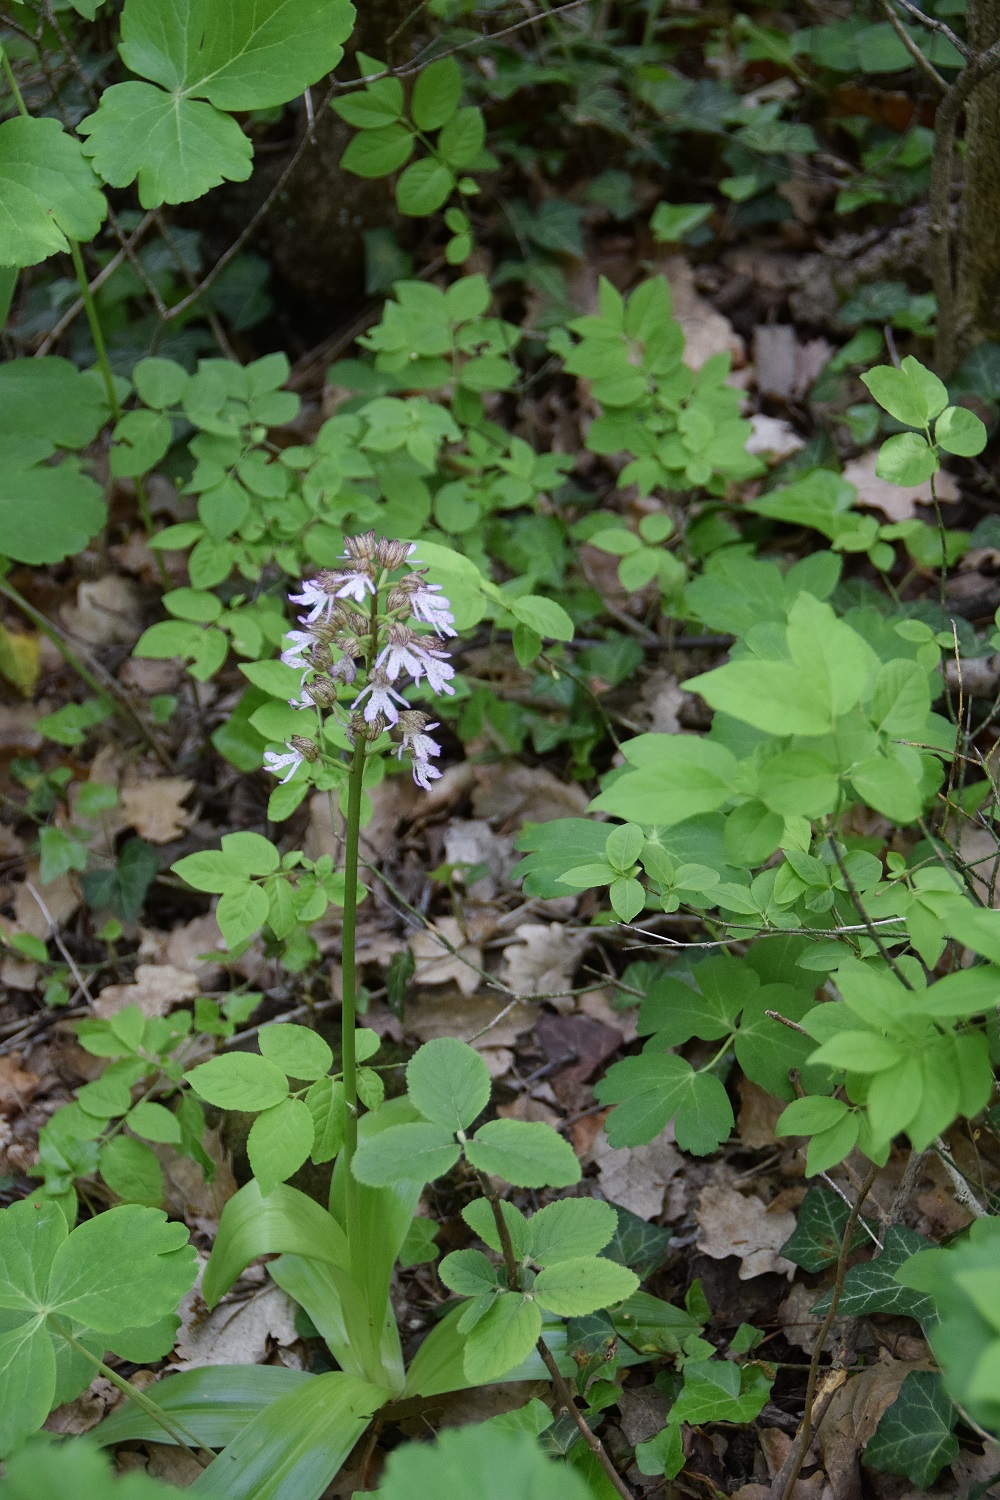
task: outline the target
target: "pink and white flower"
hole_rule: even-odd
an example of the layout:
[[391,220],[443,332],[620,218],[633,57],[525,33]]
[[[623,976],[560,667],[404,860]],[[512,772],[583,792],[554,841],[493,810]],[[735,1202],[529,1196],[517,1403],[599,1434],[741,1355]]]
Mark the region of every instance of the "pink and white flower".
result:
[[307,609],[307,613],[300,622],[311,624],[323,618],[328,618],[334,607],[334,599],[318,580],[303,580],[302,593],[298,595],[288,595],[290,602],[301,605]]
[[283,785],[290,781],[299,767],[306,758],[301,751],[285,743],[289,753],[283,755],[276,752],[268,751],[264,753],[264,758],[266,769],[275,775],[287,767],[287,774],[281,778],[279,784]]
[[372,579],[364,569],[359,568],[353,571],[337,574],[337,581],[341,585],[336,590],[336,598],[350,598],[359,604],[364,604],[367,597],[375,594],[375,587]]
[[437,635],[453,637],[457,635],[454,625],[454,616],[451,612],[449,600],[444,596],[439,585],[423,583],[412,595],[409,602],[412,615],[417,619],[431,626]]
[[310,664],[306,658],[306,653],[315,643],[315,638],[309,631],[287,631],[286,639],[293,643],[281,653],[280,660],[285,664],[295,668],[306,669]]
[[368,700],[364,707],[364,718],[367,723],[373,723],[380,715],[390,724],[396,724],[400,716],[395,704],[401,704],[405,710],[409,707],[407,700],[390,686],[383,674],[377,673],[360,693],[353,706],[356,711],[367,696]]

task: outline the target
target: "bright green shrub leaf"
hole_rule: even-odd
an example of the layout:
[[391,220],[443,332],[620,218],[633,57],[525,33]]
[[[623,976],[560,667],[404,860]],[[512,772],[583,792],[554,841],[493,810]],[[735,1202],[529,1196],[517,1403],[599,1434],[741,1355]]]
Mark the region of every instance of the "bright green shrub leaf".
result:
[[0,124],[0,198],[4,204],[0,222],[0,266],[31,266],[55,253],[69,251],[69,240],[86,242],[95,238],[106,215],[106,204],[97,179],[78,142],[68,135],[54,118],[15,117]]
[[258,1033],[258,1044],[261,1054],[291,1078],[312,1081],[323,1077],[333,1067],[333,1053],[323,1038],[309,1028],[291,1023],[281,1022],[277,1024],[261,1027]]
[[799,750],[783,752],[765,761],[760,769],[757,788],[759,799],[769,809],[783,817],[796,816],[815,818],[821,817],[835,808],[839,791],[839,780],[834,766],[824,757],[810,751]]
[[3,1427],[0,1431],[0,1457],[5,1459],[19,1447],[23,1440],[42,1426],[55,1400],[56,1380],[56,1360],[52,1341],[44,1327],[33,1321],[27,1322],[0,1336],[0,1402],[4,1415]]
[[812,1176],[825,1171],[847,1158],[857,1144],[860,1133],[860,1119],[857,1114],[847,1113],[840,1121],[823,1131],[816,1133],[809,1142],[806,1161],[806,1176]]
[[135,477],[143,475],[156,466],[166,453],[172,440],[172,429],[170,421],[160,413],[142,410],[126,412],[116,425],[114,432],[115,443],[110,452],[110,469],[113,477]]
[[799,1135],[811,1135],[831,1128],[842,1120],[849,1112],[849,1106],[840,1099],[823,1096],[807,1096],[792,1101],[782,1113],[775,1125],[775,1135],[779,1137]]
[[462,1296],[473,1297],[495,1291],[500,1284],[496,1267],[483,1253],[474,1249],[456,1251],[444,1257],[438,1268],[441,1279],[445,1286]]
[[[476,1235],[490,1248],[499,1254],[502,1248],[491,1205],[484,1199],[479,1197],[466,1205],[462,1211],[463,1218]],[[521,1261],[528,1255],[531,1243],[531,1233],[528,1220],[515,1206],[505,1200],[501,1200],[501,1209],[516,1256]]]
[[315,1133],[312,1113],[303,1099],[287,1098],[258,1115],[248,1134],[247,1149],[250,1164],[264,1197],[298,1170],[308,1157],[313,1146]]
[[428,1182],[447,1173],[459,1158],[460,1150],[451,1131],[441,1125],[417,1122],[392,1126],[361,1141],[353,1161],[353,1173],[359,1181],[373,1187],[384,1187],[396,1182],[413,1181]]
[[124,1201],[158,1207],[163,1201],[164,1181],[159,1161],[148,1145],[129,1136],[118,1135],[109,1140],[101,1147],[99,1155],[99,1169],[109,1187]]
[[[598,1492],[567,1463],[550,1461],[530,1432],[500,1429],[497,1419],[441,1432],[434,1442],[405,1442],[390,1454],[376,1500],[440,1500],[446,1496],[509,1497],[521,1500],[593,1500]],[[20,1494],[10,1500],[23,1500]]]
[[701,814],[716,811],[732,794],[738,763],[730,750],[707,739],[684,735],[646,735],[625,745],[627,768],[590,803],[591,811],[605,811],[623,819],[643,825],[671,826]]
[[964,407],[949,406],[942,412],[935,425],[934,434],[935,442],[947,452],[959,456],[971,457],[981,452],[986,445],[988,436],[986,428],[980,418]]
[[517,1292],[505,1292],[498,1296],[492,1306],[467,1335],[464,1356],[465,1375],[472,1385],[487,1384],[498,1379],[524,1361],[535,1347],[542,1330],[542,1319],[538,1304]]
[[174,1113],[161,1104],[147,1100],[142,1100],[131,1109],[126,1118],[126,1123],[133,1132],[146,1140],[174,1145],[182,1140],[180,1121]]
[[593,1198],[563,1199],[548,1205],[529,1220],[531,1256],[539,1265],[548,1266],[570,1259],[595,1256],[613,1239],[618,1221],[618,1212],[609,1205]]
[[872,720],[879,730],[897,737],[917,738],[926,731],[927,719],[931,709],[931,694],[927,674],[915,661],[895,660],[883,664],[876,677],[872,695],[870,714]]
[[450,168],[432,157],[426,157],[411,163],[405,168],[398,181],[396,191],[396,203],[401,213],[414,217],[423,217],[434,213],[445,203],[455,187],[455,178]]
[[652,1439],[636,1444],[635,1453],[636,1463],[641,1473],[650,1476],[664,1475],[668,1479],[675,1478],[683,1468],[685,1460],[682,1429],[679,1423],[669,1422]]
[[350,94],[332,101],[332,108],[345,122],[357,129],[375,129],[394,123],[400,119],[404,106],[404,96],[402,82],[396,78],[386,77],[375,81],[360,92]]
[[491,1175],[500,1175],[516,1187],[565,1187],[580,1180],[580,1166],[572,1147],[550,1126],[541,1123],[501,1119],[486,1123],[466,1145],[465,1154],[472,1167]]
[[365,130],[350,142],[341,158],[340,164],[343,169],[364,178],[378,178],[390,175],[404,165],[413,153],[414,138],[409,130],[401,124],[392,124],[376,130]]
[[940,1374],[932,1371],[911,1371],[906,1377],[894,1402],[882,1416],[875,1432],[864,1450],[864,1462],[869,1468],[904,1476],[921,1489],[929,1488],[944,1468],[959,1456],[959,1443],[953,1434],[959,1415],[947,1396]]
[[638,1290],[639,1278],[628,1269],[602,1257],[586,1255],[559,1261],[540,1272],[532,1288],[534,1294],[541,1306],[560,1316],[570,1317],[581,1316],[624,1300]]
[[876,473],[879,478],[903,487],[917,486],[929,479],[940,468],[936,454],[923,437],[916,433],[903,433],[891,437],[881,446],[876,465]]
[[420,1048],[410,1061],[406,1068],[407,1091],[414,1106],[427,1119],[452,1131],[467,1129],[489,1103],[491,1088],[489,1072],[483,1059],[468,1045],[454,1038],[442,1037],[429,1042]]
[[627,873],[639,858],[645,842],[644,831],[636,824],[626,824],[615,828],[608,834],[605,846],[605,854],[608,861],[616,870]]
[[599,1102],[616,1105],[605,1125],[610,1145],[618,1147],[649,1143],[674,1118],[677,1143],[681,1148],[699,1156],[711,1153],[727,1138],[734,1124],[733,1110],[721,1080],[709,1073],[695,1073],[687,1061],[668,1053],[648,1052],[615,1064],[595,1089]]
[[639,881],[633,878],[618,878],[612,882],[609,888],[609,898],[616,915],[624,922],[630,922],[644,909],[646,898],[645,889]]
[[[39,438],[59,448],[79,449],[90,443],[108,418],[107,399],[102,384],[80,370],[67,359],[47,355],[40,358],[9,360],[0,367],[0,435],[13,438]],[[30,463],[48,456],[52,448],[46,447],[33,456],[25,456],[22,462]]]
[[453,56],[432,62],[420,72],[414,89],[411,104],[411,112],[414,122],[421,131],[437,130],[453,117],[458,107],[462,90],[461,70]]
[[184,367],[172,360],[154,356],[141,359],[132,370],[132,377],[137,393],[144,404],[157,410],[164,410],[180,403],[187,388],[189,376]]
[[185,621],[197,623],[212,623],[219,618],[223,610],[221,602],[215,595],[204,591],[185,588],[179,588],[163,594],[162,603],[172,616]]
[[333,1159],[342,1148],[345,1134],[346,1110],[342,1084],[328,1077],[318,1079],[307,1092],[305,1102],[312,1116],[314,1127],[314,1142],[310,1153],[313,1161],[319,1164]]
[[[890,366],[880,366],[862,375],[861,379],[880,406],[898,421],[910,427],[925,428],[947,402],[947,391],[940,381],[936,382],[940,389],[939,393],[903,368],[897,369]],[[917,361],[910,359],[909,364],[917,367]],[[924,371],[926,377],[931,373]]]
[[516,619],[543,637],[559,641],[573,640],[574,628],[572,620],[563,607],[554,600],[538,595],[529,594],[510,601],[508,608]]
[[243,663],[239,669],[253,685],[272,697],[286,701],[293,696],[297,697],[301,691],[302,671],[290,667],[278,660]]
[[650,220],[650,228],[655,239],[662,243],[674,243],[706,221],[715,212],[712,204],[694,204],[672,205],[663,201],[656,205]]
[[260,886],[245,883],[223,893],[216,908],[216,918],[224,938],[230,948],[235,948],[253,936],[267,921],[270,904],[267,894]]
[[236,857],[228,855],[220,850],[208,850],[184,857],[172,866],[172,870],[196,890],[220,894],[246,885],[246,874],[242,864]]
[[444,126],[437,140],[437,152],[450,167],[457,170],[471,166],[482,151],[485,142],[486,126],[482,111],[475,107],[470,106],[460,109]]
[[790,662],[768,661],[741,658],[713,671],[688,679],[684,688],[700,694],[711,707],[757,727],[779,735],[823,735],[830,732],[833,714],[828,692],[814,674],[801,671]]
[[234,1051],[212,1059],[196,1067],[185,1075],[186,1081],[198,1096],[218,1108],[243,1111],[262,1111],[281,1103],[288,1095],[288,1083],[283,1070],[265,1058],[251,1053]]

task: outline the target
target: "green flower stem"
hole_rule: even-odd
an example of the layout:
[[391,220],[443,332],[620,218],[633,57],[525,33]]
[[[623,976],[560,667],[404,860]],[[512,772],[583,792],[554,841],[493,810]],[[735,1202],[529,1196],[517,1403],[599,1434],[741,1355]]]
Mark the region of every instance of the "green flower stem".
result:
[[174,1443],[186,1450],[204,1470],[214,1459],[215,1455],[201,1445],[196,1437],[179,1424],[175,1424],[160,1407],[136,1387],[97,1357],[56,1319],[49,1315],[47,1321],[63,1340],[87,1360],[107,1379],[164,1431]]
[[342,1070],[346,1112],[344,1153],[347,1232],[349,1245],[355,1236],[358,1219],[357,1184],[352,1172],[352,1161],[356,1152],[358,1131],[357,1100],[357,1071],[355,1038],[357,990],[356,973],[356,927],[360,825],[363,782],[368,742],[359,734],[356,741],[349,778],[345,841],[345,883],[342,936]]
[[29,117],[29,113],[4,47],[0,43],[0,61],[4,74],[11,89],[19,114],[23,117]]

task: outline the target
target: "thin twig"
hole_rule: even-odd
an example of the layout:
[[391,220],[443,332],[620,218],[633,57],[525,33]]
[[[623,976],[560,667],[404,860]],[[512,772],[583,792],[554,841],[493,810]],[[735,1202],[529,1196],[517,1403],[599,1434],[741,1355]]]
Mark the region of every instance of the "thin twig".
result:
[[990,1216],[989,1211],[979,1201],[961,1172],[944,1140],[939,1135],[934,1143],[934,1147],[952,1183],[956,1197],[976,1218],[986,1218]]
[[847,1263],[863,1203],[881,1168],[873,1163],[862,1183],[844,1230],[837,1262],[830,1303],[827,1313],[816,1334],[809,1369],[803,1415],[797,1441],[772,1484],[769,1500],[790,1500],[810,1446],[817,1417],[814,1407],[820,1360],[824,1344],[835,1319],[847,1270]]
[[908,990],[912,990],[913,986],[887,949],[878,933],[876,925],[870,920],[848,870],[842,854],[832,831],[827,837],[842,878],[858,913],[861,918],[870,937],[883,960],[897,978]]
[[78,986],[90,1005],[94,1006],[94,999],[89,990],[86,980],[59,934],[56,920],[52,915],[38,891],[30,880],[25,880],[25,886],[35,901],[49,925],[50,932],[63,958],[67,964]]
[[890,0],[880,0],[881,7],[894,30],[906,49],[917,64],[934,83],[937,88],[943,93],[947,91],[948,85],[946,81],[923,53],[918,45],[906,30],[896,13]]

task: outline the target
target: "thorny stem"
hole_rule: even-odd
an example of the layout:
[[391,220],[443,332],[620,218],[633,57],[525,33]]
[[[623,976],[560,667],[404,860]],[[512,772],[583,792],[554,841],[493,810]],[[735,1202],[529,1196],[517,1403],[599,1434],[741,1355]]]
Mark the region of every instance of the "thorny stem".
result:
[[[600,1440],[592,1430],[577,1406],[573,1394],[559,1368],[556,1360],[541,1337],[535,1346],[549,1373],[559,1401],[575,1423],[583,1439],[602,1467],[618,1493],[625,1500],[634,1500],[632,1493],[616,1470]],[[477,1178],[492,1211],[501,1246],[509,1290],[515,1292],[520,1289],[517,1259],[499,1196],[488,1175],[477,1170]]]
[[356,1241],[358,1222],[357,1184],[352,1171],[352,1162],[356,1152],[358,1135],[356,1042],[355,1037],[357,991],[356,978],[356,927],[360,825],[363,780],[367,747],[366,738],[358,733],[349,777],[345,840],[345,886],[342,933],[342,1067],[346,1113],[344,1151],[346,1214],[346,1229],[349,1245]]
[[789,1469],[786,1475],[783,1467],[772,1488],[773,1500],[790,1500],[810,1446],[813,1433],[813,1415],[820,1360],[824,1344],[835,1319],[847,1270],[847,1264],[862,1206],[880,1169],[877,1164],[873,1164],[861,1184],[853,1208],[845,1226],[837,1262],[829,1309],[816,1334],[809,1369],[802,1421],[798,1440],[793,1450]]
[[201,1468],[206,1469],[216,1456],[203,1446],[194,1435],[181,1425],[173,1422],[163,1410],[140,1390],[97,1357],[82,1343],[72,1336],[62,1324],[50,1315],[48,1321],[62,1339],[87,1360],[129,1400],[136,1405],[171,1438],[174,1443],[184,1448]]

